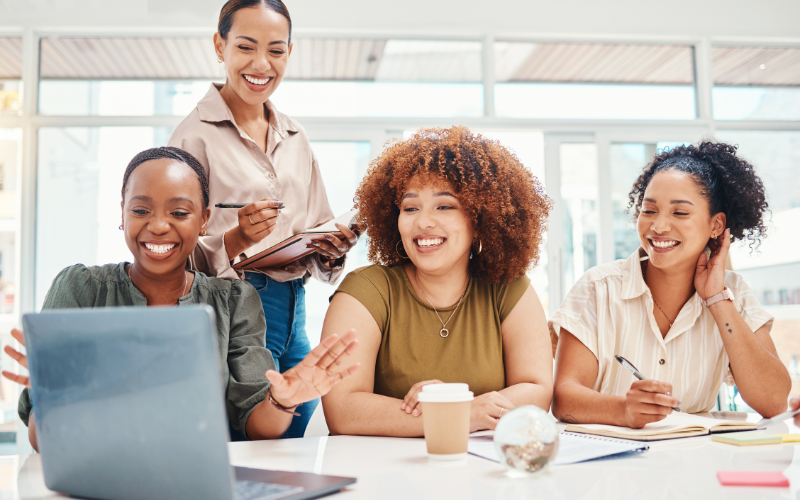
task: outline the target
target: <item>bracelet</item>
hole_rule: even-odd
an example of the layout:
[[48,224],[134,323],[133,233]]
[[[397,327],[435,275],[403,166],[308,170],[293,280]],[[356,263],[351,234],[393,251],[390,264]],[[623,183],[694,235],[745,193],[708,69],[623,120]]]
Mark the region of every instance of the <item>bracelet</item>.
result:
[[[288,413],[295,416],[300,416],[300,414],[292,410],[292,408],[284,406],[275,400],[272,394],[271,389],[271,385],[268,391],[268,401],[274,406],[281,411]],[[298,405],[293,408],[297,408]]]

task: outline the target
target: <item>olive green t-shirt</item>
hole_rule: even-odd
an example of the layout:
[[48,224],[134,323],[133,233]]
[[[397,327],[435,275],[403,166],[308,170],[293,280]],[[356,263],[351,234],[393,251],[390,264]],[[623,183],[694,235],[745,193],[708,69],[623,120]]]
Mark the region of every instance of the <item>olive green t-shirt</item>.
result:
[[[374,393],[402,399],[414,384],[421,381],[436,379],[449,383],[467,383],[476,396],[505,388],[505,377],[501,325],[528,288],[531,280],[524,275],[507,284],[487,284],[471,278],[461,304],[447,325],[450,334],[446,339],[439,336],[442,325],[433,308],[414,290],[402,265],[390,267],[372,265],[355,270],[347,275],[336,291],[351,295],[364,305],[377,322],[382,336],[376,362]],[[448,320],[455,306],[438,310],[443,322]]]
[[[251,285],[241,280],[230,280],[212,277],[193,271],[195,278],[189,292],[179,299],[178,306],[193,304],[209,304],[215,311],[218,349],[220,356],[221,379],[226,396],[227,413],[232,427],[244,435],[249,415],[259,403],[265,399],[270,384],[265,375],[265,371],[276,368],[271,354],[265,347],[266,322],[259,295]],[[147,299],[129,278],[125,269],[126,261],[122,263],[88,267],[80,264],[63,269],[55,279],[45,299],[43,310],[56,309],[130,306],[147,306]],[[25,388],[20,397],[18,411],[20,417],[27,426],[32,407],[29,391]]]

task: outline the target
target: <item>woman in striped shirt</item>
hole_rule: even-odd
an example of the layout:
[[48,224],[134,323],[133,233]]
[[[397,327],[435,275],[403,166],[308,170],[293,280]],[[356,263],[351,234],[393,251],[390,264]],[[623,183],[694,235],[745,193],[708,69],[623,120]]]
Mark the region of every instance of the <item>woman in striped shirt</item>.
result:
[[[745,402],[767,418],[784,411],[792,381],[780,360],[769,334],[773,322],[739,274],[724,270],[731,242],[745,239],[753,248],[766,234],[762,216],[768,207],[763,184],[749,163],[736,155],[736,146],[705,141],[698,146],[683,146],[659,154],[644,170],[631,190],[629,208],[634,206],[641,247],[628,258],[590,269],[573,287],[561,307],[550,320],[551,337],[558,340],[553,412],[562,422],[597,423],[639,428],[665,418],[676,406],[689,413],[711,411],[722,382],[736,384]],[[637,380],[614,359],[619,354],[636,366],[647,380]]]

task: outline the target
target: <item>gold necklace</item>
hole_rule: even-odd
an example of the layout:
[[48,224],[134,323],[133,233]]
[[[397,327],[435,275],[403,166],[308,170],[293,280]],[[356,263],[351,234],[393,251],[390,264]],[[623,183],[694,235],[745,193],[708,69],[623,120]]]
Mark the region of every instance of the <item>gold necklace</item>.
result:
[[[186,295],[187,288],[188,284],[188,274],[184,271],[185,280],[183,292],[176,302],[177,303],[179,303],[180,298]],[[131,283],[135,285],[133,282],[131,275],[131,271],[133,267],[133,263],[127,270],[127,274]]]
[[414,268],[414,273],[415,281],[417,281],[418,287],[420,291],[429,303],[436,313],[437,317],[442,325],[442,327],[439,333],[442,338],[448,338],[450,331],[446,328],[446,324],[448,324],[455,314],[464,298],[470,282],[470,278],[469,278],[461,297],[458,303],[454,309],[450,316],[447,320],[443,322],[437,310],[422,288],[417,276],[416,268]]
[[[669,317],[659,305],[655,299],[651,291],[651,299],[652,297],[654,303],[659,310],[660,310],[667,320],[669,324],[670,328],[672,328],[674,321],[669,319]],[[645,265],[645,270],[643,274],[643,280],[646,275],[646,270],[648,266],[647,262]]]

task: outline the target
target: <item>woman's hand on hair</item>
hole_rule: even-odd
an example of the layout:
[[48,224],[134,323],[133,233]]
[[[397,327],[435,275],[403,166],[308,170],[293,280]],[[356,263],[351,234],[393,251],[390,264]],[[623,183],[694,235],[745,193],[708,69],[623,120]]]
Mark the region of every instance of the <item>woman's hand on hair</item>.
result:
[[315,239],[307,246],[316,252],[330,260],[335,260],[341,258],[357,244],[358,240],[358,232],[350,229],[346,226],[340,224],[336,224],[337,229],[342,233],[343,238],[340,238],[333,234],[324,234],[321,238]]
[[706,300],[713,296],[722,292],[725,287],[725,267],[730,246],[730,230],[726,229],[715,241],[710,243],[709,247],[712,251],[710,259],[707,258],[705,252],[700,254],[695,271],[694,284],[696,290],[701,299]]
[[326,338],[316,347],[298,364],[282,374],[274,370],[267,371],[266,376],[272,384],[272,395],[275,400],[286,407],[294,407],[306,402],[316,399],[327,394],[332,387],[357,371],[361,364],[345,366],[344,364],[358,345],[355,330],[351,330],[340,338],[335,334]]
[[401,410],[413,416],[420,416],[422,412],[419,406],[418,396],[424,386],[434,384],[440,384],[444,382],[438,380],[429,380],[416,383],[410,389],[406,396],[405,396],[401,405]]
[[[28,369],[27,357],[23,354],[8,345],[4,346],[4,352],[22,366]],[[30,389],[30,377],[16,374],[6,370],[2,370],[2,375],[8,379],[24,386]],[[12,329],[11,336],[24,346],[24,336],[22,331],[18,329]]]

